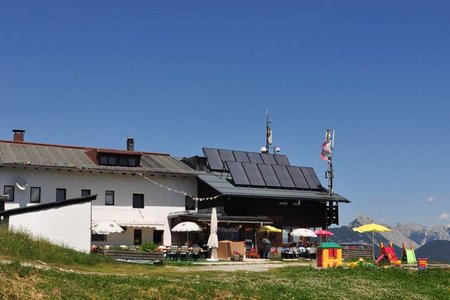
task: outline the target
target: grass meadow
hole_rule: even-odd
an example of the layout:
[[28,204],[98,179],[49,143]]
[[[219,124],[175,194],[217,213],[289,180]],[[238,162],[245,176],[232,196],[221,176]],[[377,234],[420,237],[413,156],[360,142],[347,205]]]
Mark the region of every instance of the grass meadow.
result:
[[[162,265],[141,265],[125,264],[112,261],[100,255],[83,254],[53,245],[45,241],[33,241],[24,233],[15,234],[2,229],[0,233],[0,255],[4,262],[0,266],[0,298],[5,299],[450,299],[450,269],[431,269],[420,271],[397,268],[336,268],[319,270],[311,267],[293,266],[286,262],[286,267],[272,269],[262,272],[237,271],[233,272],[203,271],[190,263],[176,263],[166,262]],[[46,267],[40,268],[23,264],[27,262]]]

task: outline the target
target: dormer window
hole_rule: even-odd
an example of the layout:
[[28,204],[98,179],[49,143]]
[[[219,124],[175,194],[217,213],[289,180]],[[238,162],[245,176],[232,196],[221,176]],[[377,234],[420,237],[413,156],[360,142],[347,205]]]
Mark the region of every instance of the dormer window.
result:
[[137,155],[123,155],[113,154],[103,153],[99,153],[98,156],[98,161],[99,165],[111,166],[132,167],[138,167],[139,165],[140,157]]

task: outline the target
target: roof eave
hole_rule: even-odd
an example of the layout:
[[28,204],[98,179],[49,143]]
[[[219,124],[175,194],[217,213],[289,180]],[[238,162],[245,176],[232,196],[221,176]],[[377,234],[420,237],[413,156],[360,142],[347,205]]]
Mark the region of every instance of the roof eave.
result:
[[135,175],[139,173],[153,174],[158,175],[171,175],[188,176],[195,177],[197,173],[193,172],[178,172],[178,171],[161,168],[144,168],[140,167],[134,168],[119,167],[103,166],[87,166],[83,167],[75,166],[48,165],[39,164],[12,163],[1,163],[0,167],[38,168],[47,169],[86,172],[108,173],[125,174]]

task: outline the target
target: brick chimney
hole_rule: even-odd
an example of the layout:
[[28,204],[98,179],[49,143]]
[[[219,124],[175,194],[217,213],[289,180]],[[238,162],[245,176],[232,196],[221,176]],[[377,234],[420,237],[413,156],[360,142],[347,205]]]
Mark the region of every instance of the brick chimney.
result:
[[127,138],[127,151],[134,151],[134,138]]
[[18,129],[14,129],[12,130],[13,134],[13,141],[19,142],[23,142],[24,140],[24,136],[25,130]]

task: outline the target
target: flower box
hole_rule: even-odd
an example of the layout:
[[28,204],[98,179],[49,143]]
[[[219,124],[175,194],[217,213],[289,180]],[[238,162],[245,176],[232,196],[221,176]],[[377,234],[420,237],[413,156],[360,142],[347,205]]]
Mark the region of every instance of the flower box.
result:
[[232,254],[231,259],[230,257],[231,261],[243,261],[243,255],[241,254]]

